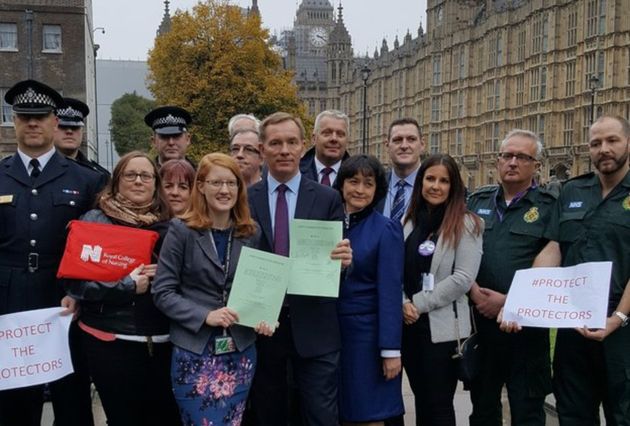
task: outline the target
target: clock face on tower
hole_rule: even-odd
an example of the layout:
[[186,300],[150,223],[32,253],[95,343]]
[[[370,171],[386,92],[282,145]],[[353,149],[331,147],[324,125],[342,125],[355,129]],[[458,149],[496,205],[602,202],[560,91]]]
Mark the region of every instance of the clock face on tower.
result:
[[319,48],[323,47],[327,44],[328,38],[328,33],[324,28],[320,27],[316,27],[311,30],[309,36],[309,40],[311,44],[315,47]]

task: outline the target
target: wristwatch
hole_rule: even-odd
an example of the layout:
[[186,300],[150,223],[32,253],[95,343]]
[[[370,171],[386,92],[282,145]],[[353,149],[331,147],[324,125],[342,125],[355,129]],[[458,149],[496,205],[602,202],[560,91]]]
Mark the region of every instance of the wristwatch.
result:
[[618,317],[622,322],[621,323],[621,327],[625,327],[630,322],[630,318],[625,314],[619,311],[614,311],[613,314],[614,315]]

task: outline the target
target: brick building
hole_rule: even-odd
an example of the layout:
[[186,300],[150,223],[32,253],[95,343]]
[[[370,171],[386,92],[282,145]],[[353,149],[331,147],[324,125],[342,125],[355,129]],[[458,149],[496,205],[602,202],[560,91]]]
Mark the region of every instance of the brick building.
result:
[[85,132],[84,151],[91,158],[96,158],[96,134],[95,53],[98,46],[93,44],[92,0],[1,0],[0,6],[0,158],[14,152],[16,148],[15,134],[12,123],[11,109],[4,101],[4,93],[15,83],[25,79],[32,78],[43,82],[59,91],[63,96],[72,97],[85,101],[92,111],[87,120]]

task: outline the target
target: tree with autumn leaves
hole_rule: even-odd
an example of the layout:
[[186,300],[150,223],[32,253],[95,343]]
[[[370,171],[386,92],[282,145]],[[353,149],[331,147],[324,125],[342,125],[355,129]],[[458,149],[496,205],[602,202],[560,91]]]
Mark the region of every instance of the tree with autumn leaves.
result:
[[260,18],[257,14],[243,14],[240,8],[219,0],[209,0],[194,6],[192,12],[178,10],[172,18],[170,31],[156,37],[154,48],[149,53],[149,87],[159,105],[178,105],[188,110],[194,118],[190,131],[194,139],[188,154],[196,158],[210,152],[227,150],[229,142],[227,128],[228,118],[239,113],[251,113],[261,118],[280,110],[294,113],[304,118],[305,110],[297,95],[297,89],[291,80],[291,73],[282,68],[281,57],[271,48],[268,31],[262,28]]

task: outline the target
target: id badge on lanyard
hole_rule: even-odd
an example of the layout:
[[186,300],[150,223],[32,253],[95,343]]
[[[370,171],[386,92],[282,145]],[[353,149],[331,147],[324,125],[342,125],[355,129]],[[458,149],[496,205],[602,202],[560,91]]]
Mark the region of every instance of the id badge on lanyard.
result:
[[[214,355],[221,355],[233,353],[237,350],[234,340],[227,332],[227,329],[224,328],[221,335],[214,337],[213,350]],[[232,247],[233,231],[230,231],[227,244],[224,268],[224,276],[222,292],[222,307],[225,307],[227,303],[227,283],[230,265],[231,249]]]

